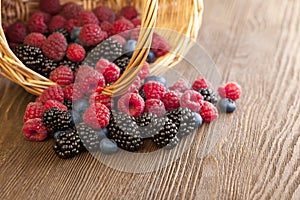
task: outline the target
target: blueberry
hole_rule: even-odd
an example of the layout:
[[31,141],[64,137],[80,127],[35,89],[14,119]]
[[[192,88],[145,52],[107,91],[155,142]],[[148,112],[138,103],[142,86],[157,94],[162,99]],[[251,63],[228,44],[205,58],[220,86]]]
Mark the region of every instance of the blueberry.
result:
[[144,82],[146,85],[147,82],[154,81],[162,83],[165,87],[167,82],[166,79],[164,77],[158,76],[153,76],[155,75],[151,76],[146,77],[146,78]]
[[150,50],[148,56],[147,55],[147,60],[145,60],[149,63],[154,63],[156,59],[156,57],[153,51]]
[[137,41],[135,40],[128,40],[124,46],[124,51],[126,55],[131,56],[132,56],[133,53],[136,48]]
[[197,128],[200,128],[203,122],[203,120],[201,116],[199,116],[201,115],[195,112],[194,113],[195,124]]
[[107,138],[108,132],[109,131],[105,128],[102,129],[98,131],[97,130],[98,137],[99,135],[99,140],[104,140],[102,139]]
[[53,136],[55,138],[53,139],[58,139],[63,132],[64,131],[59,131],[55,132]]
[[72,113],[72,119],[75,124],[81,123],[83,121],[82,116],[82,115],[77,112],[73,110],[72,109],[71,115]]
[[116,153],[118,151],[118,147],[116,143],[113,141],[109,139],[105,138],[102,141],[101,139],[100,146],[100,150],[102,153],[110,155]]
[[89,106],[89,104],[88,100],[84,99],[80,100],[74,103],[73,106],[73,111],[75,111],[81,115],[84,113]]
[[75,27],[72,31],[70,35],[71,40],[74,41],[77,39],[81,30],[81,27]]
[[234,112],[236,108],[236,102],[231,100],[227,98],[223,98],[225,99],[221,99],[218,104],[219,109],[223,112],[230,113]]

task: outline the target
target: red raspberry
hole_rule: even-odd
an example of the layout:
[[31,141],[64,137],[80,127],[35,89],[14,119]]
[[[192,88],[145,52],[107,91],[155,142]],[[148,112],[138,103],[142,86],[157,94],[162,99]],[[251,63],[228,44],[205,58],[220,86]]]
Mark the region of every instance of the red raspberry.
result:
[[10,26],[8,28],[7,32],[7,36],[10,42],[17,43],[23,43],[24,39],[26,35],[27,29],[26,31],[26,26],[23,22],[17,21],[19,22],[16,22]]
[[96,91],[100,93],[102,92],[105,86],[105,80],[102,74],[96,71],[96,70],[92,70],[94,71],[89,72],[85,77],[79,84],[81,84],[81,88],[83,93],[89,95]]
[[67,23],[67,21],[64,17],[60,15],[55,15],[57,16],[53,16],[49,24],[48,28],[50,32],[53,32],[55,29],[64,28],[66,23]]
[[81,65],[83,66],[80,66],[78,70],[77,70],[75,74],[76,80],[77,84],[78,83],[82,82],[85,78],[86,75],[92,72],[93,72],[94,69],[92,67],[85,65]]
[[86,111],[83,117],[84,122],[89,126],[90,126],[93,128],[98,130],[99,129],[105,128],[109,123],[110,117],[110,112],[108,108],[104,105],[102,104],[98,104],[96,105],[90,106]]
[[129,29],[130,30],[134,28],[134,25],[131,23],[132,22],[128,20],[124,18],[125,19],[121,19],[117,20],[114,24],[114,26],[113,30],[114,34],[119,34],[125,38],[129,38],[131,33],[130,33]]
[[89,101],[90,105],[96,104],[100,104],[99,103],[104,105],[108,108],[111,109],[112,107],[112,98],[109,96],[104,94],[100,94],[97,92],[94,93],[90,96]]
[[107,59],[102,58],[96,63],[95,68],[95,70],[99,72],[99,73],[103,73],[105,69],[110,63]]
[[55,100],[47,100],[44,105],[43,110],[43,112],[52,108],[57,108],[62,111],[67,111],[68,109],[65,105],[60,102],[59,102]]
[[136,27],[138,28],[135,28],[130,31],[131,32],[130,35],[131,33],[130,38],[131,39],[138,41],[138,40],[140,33],[141,30],[140,27]]
[[104,5],[101,5],[97,7],[93,10],[94,13],[97,17],[100,22],[107,21],[111,23],[113,23],[115,20],[115,15],[114,11],[110,8]]
[[112,24],[107,21],[104,21],[100,24],[101,30],[106,32],[108,36],[109,37],[113,35],[113,24]]
[[26,108],[23,120],[25,122],[31,119],[40,118],[42,118],[43,112],[43,104],[41,103],[36,102],[32,102],[28,104]]
[[184,92],[190,89],[189,88],[189,87],[187,83],[184,79],[181,78],[171,86],[170,85],[169,90],[171,90],[183,93]]
[[199,111],[201,107],[200,102],[204,99],[202,95],[200,93],[193,90],[188,90],[181,96],[180,103],[182,107],[184,107],[188,108],[194,112],[199,112]]
[[204,122],[211,122],[216,119],[218,118],[218,111],[216,107],[212,104],[209,102],[205,101],[201,101],[200,103],[201,107],[199,113],[201,116]]
[[193,84],[192,87],[193,90],[198,91],[202,88],[212,88],[211,84],[210,83],[210,82],[203,78],[198,78],[200,79],[196,79]]
[[64,58],[67,48],[67,43],[66,39],[62,33],[57,33],[59,32],[55,33],[54,33],[49,36],[42,46],[42,50],[45,56],[53,60],[58,61],[62,60]]
[[105,83],[108,84],[109,84],[113,83],[119,79],[120,75],[120,68],[113,63],[112,63],[105,59],[100,59],[96,65],[94,69],[101,73],[102,73],[105,79]]
[[174,91],[168,91],[170,92],[166,92],[162,98],[162,102],[164,103],[165,108],[169,111],[171,111],[172,110],[180,107],[180,98],[178,94]]
[[44,103],[48,100],[56,100],[62,103],[64,100],[64,96],[63,91],[61,87],[62,86],[55,85],[57,86],[50,86],[49,88],[45,89],[43,93],[41,94],[40,99],[41,102]]
[[164,104],[161,100],[155,99],[148,99],[147,101],[146,99],[145,106],[145,112],[156,114],[158,117],[162,117],[165,114],[166,110]]
[[70,67],[66,66],[60,66],[50,73],[50,80],[54,81],[55,82],[60,85],[70,85],[74,80],[74,75]]
[[138,15],[138,13],[135,7],[131,6],[126,6],[122,8],[120,14],[126,18],[126,19],[131,20],[137,17]]
[[140,88],[142,84],[141,83],[141,79],[137,76],[135,80],[134,81],[127,90],[127,93],[138,93]]
[[40,0],[40,2],[39,6],[40,10],[41,10],[52,15],[56,14],[60,12],[61,8],[60,0]]
[[133,26],[137,27],[141,26],[141,19],[139,18],[135,18],[130,21],[135,25]]
[[80,31],[79,36],[79,38],[85,45],[90,46],[94,46],[98,44],[102,41],[107,38],[107,36],[106,32],[101,31],[101,29],[99,25],[93,24],[85,24]]
[[34,118],[36,119],[31,119],[25,122],[22,129],[23,134],[25,137],[27,139],[31,141],[42,141],[46,139],[47,137],[48,136],[46,127],[43,124],[41,118]]
[[65,3],[63,6],[60,14],[68,20],[70,19],[74,19],[78,18],[78,15],[79,17],[82,11],[83,13],[83,8],[75,3],[71,2],[67,2],[69,3]]
[[218,89],[219,95],[223,98],[228,98],[234,101],[235,101],[240,98],[241,94],[242,90],[241,92],[241,87],[238,83],[234,82],[230,82],[228,83],[224,86],[219,87]]
[[141,79],[145,79],[150,73],[150,67],[148,62],[145,62],[142,67],[138,75]]
[[166,91],[166,90],[163,84],[155,81],[150,81],[145,84],[143,89],[145,93],[146,99],[161,99],[165,93]]
[[151,49],[155,54],[157,57],[160,57],[168,53],[170,48],[168,42],[163,38],[157,34],[155,34],[154,33],[152,42],[151,47]]
[[31,33],[27,35],[24,40],[24,44],[26,44],[30,46],[34,46],[40,48],[41,48],[43,43],[46,39],[46,38],[43,34],[39,33]]
[[79,27],[80,26],[80,22],[76,19],[71,19],[69,20],[65,23],[65,27],[64,28],[68,31],[69,35],[75,27]]
[[47,21],[48,19],[44,13],[40,12],[36,12],[29,18],[27,26],[29,31],[30,32],[47,33],[48,31]]
[[85,49],[80,45],[76,43],[70,45],[69,46],[66,53],[68,59],[74,62],[80,62],[84,60],[86,53]]
[[82,26],[86,24],[97,24],[98,26],[99,22],[99,21],[96,15],[91,11],[83,11],[79,16],[79,21],[81,25]]
[[139,94],[135,93],[127,93],[119,99],[118,104],[118,109],[122,112],[134,117],[137,117],[143,113],[145,105],[145,103],[143,99]]
[[72,100],[74,102],[78,101],[82,99],[83,99],[83,95],[80,85],[76,84],[71,84],[63,88],[64,98],[70,100]]
[[112,41],[113,40],[117,40],[115,41],[119,42],[123,47],[126,43],[126,39],[120,35],[115,35],[111,36]]

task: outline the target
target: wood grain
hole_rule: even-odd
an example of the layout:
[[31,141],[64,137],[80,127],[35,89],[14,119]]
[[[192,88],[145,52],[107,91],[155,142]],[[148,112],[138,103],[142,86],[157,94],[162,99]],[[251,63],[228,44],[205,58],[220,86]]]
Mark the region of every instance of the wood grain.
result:
[[[204,46],[218,66],[224,82],[229,81],[238,81],[243,86],[243,97],[238,103],[238,110],[232,115],[223,116],[215,123],[203,127],[188,151],[170,166],[149,173],[127,173],[112,169],[101,163],[88,153],[71,160],[60,160],[51,152],[52,142],[36,143],[25,141],[21,135],[22,117],[26,104],[35,98],[4,78],[0,78],[0,179],[0,199],[191,199],[300,199],[300,92],[299,88],[300,82],[300,1],[258,0],[245,1],[237,0],[211,0],[205,2],[204,24],[198,41]],[[201,157],[201,134],[209,134],[217,132],[222,136],[207,156]]]

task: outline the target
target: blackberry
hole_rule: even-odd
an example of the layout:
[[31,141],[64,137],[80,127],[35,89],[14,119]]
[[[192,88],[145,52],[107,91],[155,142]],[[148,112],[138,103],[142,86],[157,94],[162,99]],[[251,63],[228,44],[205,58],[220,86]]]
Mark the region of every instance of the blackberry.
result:
[[81,124],[76,125],[77,132],[80,137],[81,140],[85,148],[89,151],[95,152],[95,151],[99,150],[100,146],[100,141],[99,136],[97,131],[96,131],[92,128],[88,126],[84,123],[79,123]]
[[71,158],[79,154],[82,150],[82,143],[77,133],[76,134],[76,130],[70,129],[69,130],[63,131],[62,131],[56,136],[54,148],[55,153],[61,158],[68,159],[66,158]]
[[67,110],[72,110],[72,100],[66,99],[64,99],[64,103],[63,104],[69,109]]
[[77,72],[76,71],[79,67],[81,64],[80,62],[73,62],[68,59],[69,58],[64,58],[62,61],[58,62],[58,66],[66,66],[70,67],[73,72]]
[[146,96],[144,90],[143,91],[144,86],[142,86],[139,90],[139,95],[145,100],[146,100]]
[[13,50],[15,54],[24,65],[34,71],[38,72],[38,68],[41,66],[44,61],[44,56],[41,50],[37,47],[26,45],[20,45],[14,48],[16,49]]
[[156,115],[151,113],[143,113],[143,114],[136,118],[135,121],[139,127],[139,129],[141,133],[142,138],[152,138],[154,134],[157,127],[157,121],[158,119]]
[[123,48],[121,44],[115,40],[113,40],[110,38],[105,40],[99,44],[89,52],[84,61],[83,64],[91,67],[95,67],[96,63],[102,58],[109,60],[111,62],[113,61],[122,55]]
[[57,28],[59,29],[55,29],[52,33],[56,33],[59,32],[57,33],[62,33],[68,42],[70,41],[70,36],[68,32],[65,28]]
[[194,113],[189,109],[187,108],[179,108],[168,112],[167,115],[168,118],[172,120],[172,121],[176,126],[179,132],[178,133],[178,137],[181,138],[189,135],[193,133],[196,129],[196,125]]
[[43,63],[37,68],[37,72],[44,76],[44,77],[49,78],[50,73],[58,67],[57,63],[54,61],[48,58],[45,58]]
[[154,135],[153,141],[157,146],[161,148],[164,147],[168,149],[174,148],[177,144],[178,144],[179,140],[177,137],[178,129],[176,125],[176,124],[173,123],[172,120],[167,118],[164,123],[163,127],[162,128],[158,133]]
[[119,57],[115,60],[112,62],[115,64],[120,68],[120,73],[123,74],[123,73],[126,69],[130,61],[131,57],[129,57],[125,55],[124,55],[120,57]]
[[62,111],[57,108],[52,108],[44,112],[42,119],[42,122],[47,129],[55,132],[59,130],[66,130],[74,127],[74,123],[73,123],[71,114],[67,111]]
[[111,139],[116,142],[119,147],[125,150],[130,151],[137,151],[142,148],[143,142],[141,135],[141,134],[137,125],[130,116],[122,113],[115,113],[111,115],[110,123],[107,128],[108,130],[108,138]]
[[201,88],[200,90],[199,88],[199,92],[204,98],[204,100],[209,102],[215,105],[218,101],[218,99],[214,91],[210,88]]

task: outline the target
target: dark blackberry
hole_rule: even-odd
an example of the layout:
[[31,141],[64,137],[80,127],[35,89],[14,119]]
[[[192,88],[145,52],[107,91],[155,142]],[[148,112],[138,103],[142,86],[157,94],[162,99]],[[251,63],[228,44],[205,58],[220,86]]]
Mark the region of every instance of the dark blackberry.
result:
[[109,60],[111,62],[113,61],[122,55],[123,48],[121,44],[115,40],[113,40],[110,38],[105,40],[99,44],[94,48],[90,51],[83,62],[84,65],[87,65],[91,67],[95,67],[96,63],[102,58]]
[[54,148],[55,153],[61,158],[68,159],[66,158],[71,158],[77,155],[81,152],[83,148],[82,143],[77,133],[76,134],[76,130],[70,129],[69,129],[65,131],[62,131],[56,136]]
[[135,121],[139,127],[140,132],[143,139],[148,138],[152,138],[155,133],[155,131],[157,127],[157,121],[158,119],[156,115],[151,113],[143,113],[143,114],[136,118]]
[[192,134],[196,129],[196,124],[194,114],[190,109],[186,108],[178,108],[167,113],[167,117],[172,120],[172,121],[176,126],[178,130],[179,131],[177,136],[180,138],[187,136],[190,134]]
[[65,28],[57,28],[59,29],[55,29],[52,33],[56,33],[59,32],[57,33],[62,33],[68,42],[70,41],[70,36],[68,32]]
[[79,123],[81,124],[76,125],[77,132],[80,137],[81,140],[85,148],[89,151],[90,151],[94,152],[99,150],[100,146],[100,141],[99,136],[97,131],[96,131],[92,128],[88,126],[84,123]]
[[108,130],[108,138],[111,139],[116,142],[119,147],[125,150],[130,151],[137,151],[142,148],[143,144],[143,140],[142,139],[141,134],[137,125],[129,115],[126,115],[122,113],[112,113],[110,123],[107,128]]
[[45,58],[43,63],[37,68],[37,72],[44,76],[45,77],[49,78],[50,73],[58,67],[56,62],[48,58]]
[[117,58],[117,59],[113,61],[115,65],[116,64],[120,69],[120,73],[122,74],[126,69],[129,63],[131,58],[125,55],[121,55],[123,56]]
[[215,105],[216,105],[216,104],[218,101],[218,99],[214,91],[210,88],[201,88],[199,91],[199,92],[204,98],[204,100],[209,102]]
[[142,86],[139,90],[139,95],[145,100],[146,100],[146,96],[144,90],[143,91],[144,86]]
[[66,66],[70,67],[73,72],[77,72],[76,71],[79,67],[81,64],[80,62],[73,62],[68,59],[69,58],[64,58],[62,61],[58,62],[58,66]]
[[67,111],[62,111],[57,108],[52,108],[44,112],[42,119],[42,121],[45,127],[47,127],[48,130],[56,132],[57,131],[62,130],[66,130],[74,127],[74,123],[73,123],[71,114]]
[[41,66],[44,61],[44,56],[41,50],[37,47],[26,45],[20,45],[16,47],[13,49],[14,53],[25,66],[37,72],[38,68]]
[[66,99],[64,99],[64,103],[63,104],[69,109],[67,110],[72,110],[72,100]]
[[171,121],[173,120],[166,118],[168,119],[165,119],[163,127],[158,133],[154,135],[153,141],[159,148],[165,147],[168,149],[174,148],[178,143],[179,141],[178,137],[177,139],[178,130],[177,126]]

